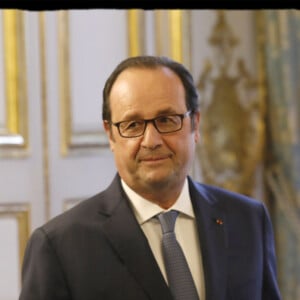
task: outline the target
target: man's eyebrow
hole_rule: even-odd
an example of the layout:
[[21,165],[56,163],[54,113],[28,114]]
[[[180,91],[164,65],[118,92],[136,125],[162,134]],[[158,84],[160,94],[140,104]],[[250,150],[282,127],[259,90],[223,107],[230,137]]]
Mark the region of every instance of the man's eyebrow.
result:
[[[124,119],[123,117],[122,121],[139,120],[145,119],[146,118],[142,117],[142,113],[136,112],[132,113],[125,114]],[[165,108],[158,111],[157,111],[153,117],[153,118],[164,115],[176,114],[178,113],[175,109],[170,107],[171,108]]]

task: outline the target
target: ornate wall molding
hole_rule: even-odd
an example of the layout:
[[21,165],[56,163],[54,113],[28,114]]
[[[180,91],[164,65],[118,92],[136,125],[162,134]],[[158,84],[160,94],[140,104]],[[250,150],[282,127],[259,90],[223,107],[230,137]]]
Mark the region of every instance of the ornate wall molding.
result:
[[[232,29],[227,22],[225,12],[220,10],[217,14],[217,19],[209,39],[209,43],[213,49],[214,59],[207,61],[198,81],[198,87],[201,96],[200,103],[202,116],[200,126],[201,141],[197,150],[200,161],[204,182],[226,188],[243,194],[254,195],[255,176],[258,165],[262,160],[264,147],[265,133],[264,117],[265,113],[265,100],[261,91],[263,84],[260,80],[250,74],[244,61],[234,57],[233,50],[240,41],[234,35]],[[232,66],[236,67],[232,75]]]
[[2,129],[0,126],[0,157],[18,157],[27,155],[28,145],[28,127],[27,104],[27,91],[26,68],[25,52],[23,12],[15,10],[2,10],[3,28],[3,57],[5,97],[5,110],[6,124]]

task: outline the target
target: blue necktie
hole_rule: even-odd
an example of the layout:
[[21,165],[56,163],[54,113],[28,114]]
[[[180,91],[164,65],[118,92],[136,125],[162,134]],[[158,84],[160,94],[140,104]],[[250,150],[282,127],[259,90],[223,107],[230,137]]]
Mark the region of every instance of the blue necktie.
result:
[[176,238],[174,230],[175,224],[176,219],[178,215],[178,211],[172,210],[171,211],[164,213],[159,214],[157,217],[161,225],[163,234],[162,241],[162,248],[165,265],[169,286],[172,294],[175,300],[199,300],[196,288],[190,271],[183,252]]

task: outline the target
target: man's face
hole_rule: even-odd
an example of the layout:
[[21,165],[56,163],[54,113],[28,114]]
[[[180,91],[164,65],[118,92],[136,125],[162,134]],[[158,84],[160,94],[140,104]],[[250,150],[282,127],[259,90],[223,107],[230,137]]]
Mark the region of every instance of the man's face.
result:
[[[104,126],[110,141],[110,146],[114,154],[117,169],[121,177],[133,190],[144,196],[160,189],[166,188],[181,188],[186,177],[194,155],[195,145],[199,137],[198,131],[199,119],[198,112],[195,117],[195,130],[192,129],[190,116],[183,118],[183,126],[180,131],[164,134],[159,133],[152,123],[148,123],[143,136],[132,138],[121,137],[116,126],[109,127],[105,122]],[[185,91],[180,79],[174,72],[167,68],[163,67],[158,69],[136,68],[129,68],[122,72],[118,77],[112,88],[110,96],[111,118],[113,123],[128,120],[149,119],[168,114],[182,114],[187,111],[185,100]]]

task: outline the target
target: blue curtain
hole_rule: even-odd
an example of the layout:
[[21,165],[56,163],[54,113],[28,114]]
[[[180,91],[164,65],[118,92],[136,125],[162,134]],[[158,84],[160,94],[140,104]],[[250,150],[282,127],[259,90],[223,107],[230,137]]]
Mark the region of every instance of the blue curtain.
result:
[[264,35],[264,48],[268,99],[267,112],[267,123],[269,130],[270,141],[266,150],[270,163],[267,173],[267,178],[274,202],[275,209],[272,216],[274,224],[278,259],[278,277],[283,299],[288,300],[300,299],[300,11],[289,9],[285,10],[262,10],[262,15]]

